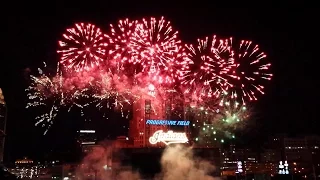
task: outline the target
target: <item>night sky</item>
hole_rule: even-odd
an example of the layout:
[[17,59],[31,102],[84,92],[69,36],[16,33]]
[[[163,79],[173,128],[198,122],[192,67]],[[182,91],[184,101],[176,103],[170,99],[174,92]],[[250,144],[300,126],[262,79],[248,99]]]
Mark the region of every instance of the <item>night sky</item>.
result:
[[181,39],[188,43],[193,43],[199,37],[209,36],[215,34],[224,37],[232,36],[241,39],[248,39],[260,44],[260,48],[268,54],[268,58],[271,62],[274,78],[268,85],[266,89],[266,95],[260,98],[259,103],[254,104],[255,119],[248,130],[249,140],[259,141],[258,137],[263,138],[272,133],[287,132],[294,135],[304,133],[317,133],[319,122],[318,114],[319,100],[319,83],[317,65],[319,60],[317,50],[318,42],[315,38],[318,32],[316,17],[318,10],[303,8],[303,4],[296,8],[272,8],[272,4],[264,4],[245,6],[248,8],[232,8],[220,7],[211,3],[192,4],[184,3],[173,5],[165,2],[157,1],[140,4],[127,3],[121,0],[119,5],[108,3],[104,1],[97,3],[90,1],[83,3],[57,3],[37,4],[29,2],[12,4],[6,8],[11,9],[5,16],[4,30],[2,37],[3,50],[1,61],[0,87],[3,88],[5,99],[9,108],[6,151],[8,160],[12,161],[25,155],[36,158],[53,147],[65,149],[72,145],[73,139],[79,123],[75,123],[78,117],[63,116],[46,136],[42,135],[43,129],[34,126],[36,111],[25,110],[27,99],[24,90],[28,85],[28,72],[36,72],[38,67],[42,67],[42,62],[46,61],[53,70],[58,59],[56,52],[58,41],[65,29],[77,22],[90,22],[100,27],[103,31],[108,31],[110,22],[114,24],[121,18],[128,17],[132,19],[152,16],[156,17],[165,16],[179,32]]

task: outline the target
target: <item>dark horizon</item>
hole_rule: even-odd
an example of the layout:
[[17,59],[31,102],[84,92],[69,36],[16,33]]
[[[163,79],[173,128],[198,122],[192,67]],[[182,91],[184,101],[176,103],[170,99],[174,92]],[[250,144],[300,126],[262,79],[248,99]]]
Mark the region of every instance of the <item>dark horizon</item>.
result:
[[[132,4],[121,5],[117,6],[101,2],[96,4],[60,4],[43,6],[34,4],[19,4],[10,13],[6,14],[5,49],[2,65],[0,87],[3,91],[8,108],[8,114],[6,152],[7,160],[12,161],[23,156],[38,157],[53,146],[61,146],[67,148],[72,141],[78,124],[72,124],[79,116],[70,117],[65,116],[64,121],[54,124],[48,135],[42,136],[43,128],[34,127],[34,110],[30,111],[25,109],[27,98],[24,90],[28,85],[27,72],[35,73],[38,67],[42,67],[42,61],[47,62],[49,67],[54,68],[58,58],[56,53],[57,42],[66,28],[77,22],[89,22],[97,25],[107,32],[110,23],[115,24],[119,19],[126,18],[134,19],[152,16],[156,17],[165,16],[179,32],[181,39],[188,43],[193,43],[198,38],[209,36],[214,34],[224,37],[232,36],[241,39],[249,39],[260,45],[261,49],[265,51],[272,66],[274,77],[269,83],[265,91],[266,95],[262,96],[254,107],[255,117],[250,123],[249,128],[245,130],[245,142],[251,141],[258,142],[265,138],[270,134],[276,133],[303,134],[319,134],[318,127],[317,107],[319,106],[319,82],[317,76],[317,41],[313,39],[317,33],[315,25],[316,15],[316,10],[304,8],[245,8],[219,8],[210,7],[209,3],[201,3],[199,8],[185,8],[178,4],[165,8],[160,5],[144,4],[138,8]],[[101,122],[100,126],[107,123]],[[116,114],[113,118],[119,118]],[[73,118],[73,122],[67,120]],[[57,140],[57,134],[61,140]]]

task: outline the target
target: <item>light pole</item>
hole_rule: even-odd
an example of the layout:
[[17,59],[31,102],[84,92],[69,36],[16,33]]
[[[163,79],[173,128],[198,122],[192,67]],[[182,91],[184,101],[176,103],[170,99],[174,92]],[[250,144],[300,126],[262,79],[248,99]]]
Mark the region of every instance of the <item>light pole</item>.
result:
[[311,154],[312,166],[312,175],[314,180],[318,179],[317,178],[314,164],[313,154]]
[[4,152],[5,138],[6,134],[6,130],[7,114],[7,106],[4,100],[4,98],[3,93],[1,87],[0,89],[0,105],[2,104],[4,106],[5,110],[4,119],[2,132],[0,133],[2,133],[1,137],[2,135],[1,139],[2,137],[2,142],[0,152],[1,150],[0,159],[0,164],[4,163],[3,162]]
[[5,103],[4,108],[5,106],[4,125],[3,132],[2,147],[2,151],[1,160],[0,158],[1,163],[3,163],[4,155],[5,137],[6,139],[6,127],[7,119],[7,115],[8,109],[7,111],[7,106]]

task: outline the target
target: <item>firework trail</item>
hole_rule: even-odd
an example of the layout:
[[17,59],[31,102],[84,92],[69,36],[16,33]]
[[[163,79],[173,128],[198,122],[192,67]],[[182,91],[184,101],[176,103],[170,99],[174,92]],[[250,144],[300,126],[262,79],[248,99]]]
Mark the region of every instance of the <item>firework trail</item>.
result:
[[[132,105],[142,99],[148,98],[157,99],[156,96],[159,97],[159,89],[155,90],[155,85],[154,87],[151,83],[145,83],[151,81],[147,77],[138,75],[135,78],[129,77],[123,74],[115,74],[110,71],[105,72],[99,72],[97,80],[94,85],[95,90],[91,92],[93,100],[91,104],[95,104],[98,109],[103,110],[106,108],[117,110],[120,110],[124,117],[124,111],[129,111]],[[154,89],[149,89],[152,85]]]
[[35,118],[37,121],[35,125],[37,126],[37,125],[42,123],[42,127],[46,127],[46,131],[43,133],[45,134],[52,124],[54,119],[57,115],[61,101],[58,102],[55,100],[56,96],[59,96],[58,91],[58,87],[56,83],[51,80],[48,76],[42,74],[40,77],[31,76],[31,85],[25,90],[29,93],[27,95],[30,101],[27,105],[26,108],[42,106],[46,107],[49,101],[52,106],[51,105],[48,113],[46,110],[46,112],[40,115]]
[[253,44],[252,41],[248,41],[242,40],[239,44],[233,45],[233,50],[232,55],[236,63],[236,67],[232,73],[231,78],[228,79],[231,84],[230,90],[229,90],[231,98],[237,99],[241,103],[245,105],[247,101],[257,100],[257,94],[264,94],[264,88],[263,83],[271,79],[273,75],[269,72],[271,64],[266,61],[266,54],[260,50],[258,45]]
[[247,120],[250,114],[250,112],[246,106],[242,104],[232,100],[226,100],[222,99],[220,103],[220,107],[219,112],[215,118],[212,122],[213,123],[217,125],[219,124],[219,127],[223,129],[238,129],[244,125],[245,120]]
[[228,81],[229,72],[235,67],[234,61],[232,57],[230,43],[228,39],[224,40],[219,40],[214,35],[211,39],[207,37],[205,40],[198,39],[198,44],[196,48],[192,45],[187,45],[187,58],[189,63],[185,63],[185,66],[181,70],[180,74],[181,78],[181,83],[185,89],[184,92],[187,94],[193,94],[201,99],[202,98],[206,98],[219,97],[222,92],[230,85]]
[[60,63],[68,69],[73,69],[77,71],[89,70],[97,66],[102,62],[106,52],[105,47],[108,44],[104,42],[104,37],[100,29],[94,25],[87,23],[79,23],[74,25],[75,27],[67,29],[65,34],[63,34],[63,40],[59,41],[59,46],[60,50],[56,52],[61,53],[61,58]]
[[78,103],[81,99],[87,97],[86,93],[87,89],[82,89],[66,88],[65,79],[62,75],[57,73],[53,76],[47,75],[44,73],[42,69],[38,68],[39,76],[30,75],[31,84],[26,90],[29,101],[26,106],[27,109],[32,107],[37,108],[41,107],[44,112],[35,118],[37,122],[36,121],[36,126],[40,125],[46,129],[44,133],[45,135],[53,123],[61,107],[68,107],[68,112],[74,106],[82,108],[88,105],[86,104],[82,104]]
[[100,73],[100,80],[95,84],[96,88],[96,90],[92,95],[93,100],[92,103],[100,110],[104,111],[105,109],[106,108],[111,109],[115,109],[120,110],[123,117],[124,117],[124,110],[131,109],[127,107],[131,104],[133,100],[130,96],[131,91],[129,91],[128,86],[127,80],[125,77],[121,77],[110,72],[103,72],[105,73]]

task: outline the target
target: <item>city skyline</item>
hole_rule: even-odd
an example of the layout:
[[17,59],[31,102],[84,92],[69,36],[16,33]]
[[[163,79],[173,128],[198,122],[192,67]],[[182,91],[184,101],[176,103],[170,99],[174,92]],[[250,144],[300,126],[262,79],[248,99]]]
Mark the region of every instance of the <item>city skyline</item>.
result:
[[[262,151],[246,147],[242,147],[232,144],[215,147],[203,148],[193,147],[192,151],[197,158],[204,159],[208,162],[211,162],[216,168],[212,175],[216,176],[233,177],[237,176],[238,178],[249,177],[260,177],[281,179],[288,177],[292,179],[303,178],[315,179],[320,176],[320,136],[308,136],[295,138],[291,138],[285,135],[277,135],[269,137]],[[83,146],[83,153],[88,157],[96,152],[100,152],[104,148],[106,155],[95,160],[106,163],[101,170],[126,170],[133,171],[137,168],[151,171],[154,173],[158,173],[162,170],[154,163],[159,162],[155,158],[165,154],[170,149],[175,151],[183,146],[167,146],[167,148],[145,148],[128,146],[127,139],[123,137],[119,137],[114,145],[87,145]],[[77,170],[85,174],[90,174],[96,176],[93,170],[85,168],[90,166],[90,162],[85,161],[80,164],[75,162],[67,163],[57,159],[44,161],[40,162],[26,157],[15,160],[15,166],[9,165],[9,171],[19,176],[38,176],[73,177],[78,175]],[[79,139],[92,141],[92,136],[83,136]],[[82,130],[82,133],[94,134],[93,130]],[[153,163],[152,167],[143,165],[145,162]],[[131,162],[130,166],[121,164]],[[113,176],[117,174],[109,171]],[[141,158],[144,156],[148,156],[148,158]]]
[[[310,43],[305,39],[299,39],[299,32],[306,32],[302,29],[303,24],[293,16],[293,12],[273,8],[273,14],[269,15],[267,10],[254,9],[246,10],[230,10],[228,15],[223,14],[224,10],[217,8],[209,8],[202,10],[175,8],[164,10],[146,5],[146,8],[140,7],[140,9],[123,8],[116,12],[107,8],[99,10],[84,11],[84,7],[74,10],[64,7],[49,8],[46,16],[40,17],[34,16],[30,13],[23,14],[24,10],[8,17],[8,27],[13,30],[9,33],[11,38],[8,42],[6,56],[9,60],[4,63],[4,69],[1,73],[1,84],[8,107],[8,145],[7,150],[12,151],[10,156],[14,159],[27,154],[37,154],[37,144],[47,142],[56,143],[67,146],[71,139],[64,142],[54,141],[53,137],[60,134],[62,138],[67,135],[74,136],[78,124],[75,119],[81,120],[81,116],[66,115],[61,123],[57,123],[53,129],[52,135],[43,136],[40,128],[34,126],[34,117],[31,112],[25,110],[26,96],[24,90],[27,86],[28,82],[25,74],[30,71],[35,72],[37,67],[44,61],[50,65],[56,63],[59,58],[55,54],[58,39],[66,27],[81,20],[95,23],[103,27],[115,22],[121,17],[141,17],[151,15],[155,16],[164,15],[172,21],[180,32],[181,36],[189,42],[193,41],[198,36],[202,37],[213,32],[218,35],[227,36],[235,34],[244,38],[252,39],[260,44],[269,55],[268,59],[273,63],[272,71],[275,75],[266,94],[254,110],[257,114],[251,122],[256,125],[249,126],[247,130],[252,134],[259,132],[273,133],[278,132],[301,133],[317,132],[316,126],[319,125],[315,109],[318,103],[315,99],[320,95],[316,94],[318,86],[317,81],[311,82],[314,73],[312,61],[317,58],[310,49],[303,46]],[[15,152],[15,149],[30,146],[23,152]],[[61,14],[54,17],[49,16],[57,12]],[[121,119],[116,113],[112,119]],[[107,127],[108,122],[99,123]],[[192,16],[186,16],[193,11]],[[24,141],[19,145],[18,140]],[[15,44],[21,40],[22,44]],[[109,126],[116,126],[112,122]],[[190,28],[190,22],[194,24]],[[257,137],[265,137],[261,134]],[[243,18],[234,18],[238,16]]]

